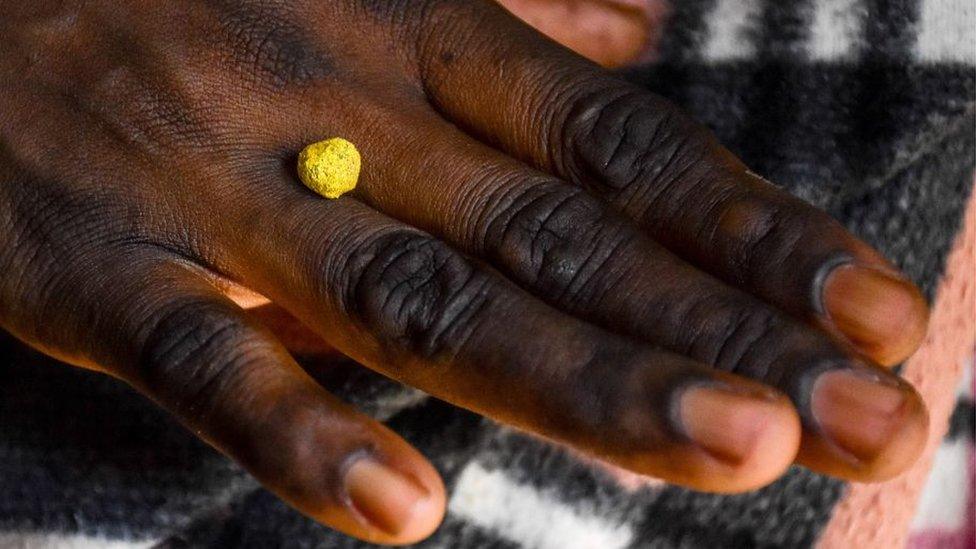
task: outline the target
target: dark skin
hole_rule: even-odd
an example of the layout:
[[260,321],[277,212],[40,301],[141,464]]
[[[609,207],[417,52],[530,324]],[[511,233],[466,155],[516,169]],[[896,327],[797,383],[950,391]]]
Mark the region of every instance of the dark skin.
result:
[[[702,490],[736,493],[774,481],[793,461],[852,481],[886,479],[908,468],[920,452],[928,429],[926,411],[914,389],[885,368],[910,356],[925,334],[926,307],[918,291],[883,258],[824,214],[755,176],[704,129],[664,100],[630,85],[538,34],[489,1],[418,0],[86,2],[0,0],[0,273],[0,327],[57,358],[121,378],[164,407],[298,510],[348,534],[381,543],[409,543],[429,536],[444,514],[444,488],[432,465],[388,429],[342,404],[311,380],[270,332],[245,314],[222,290],[232,283],[269,297],[336,348],[369,368],[474,411],[581,449],[622,467]],[[358,189],[335,201],[311,194],[295,178],[295,157],[305,144],[336,135],[357,143],[365,162]]]

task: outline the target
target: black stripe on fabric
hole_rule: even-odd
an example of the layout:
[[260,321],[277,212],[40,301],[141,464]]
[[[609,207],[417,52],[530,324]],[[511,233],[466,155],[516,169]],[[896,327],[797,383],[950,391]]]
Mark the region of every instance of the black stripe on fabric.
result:
[[[659,51],[660,63],[664,66],[680,66],[686,63],[696,64],[708,32],[705,15],[714,9],[717,0],[668,0],[668,6],[671,11],[666,21]],[[689,99],[681,94],[687,89],[687,75],[680,71],[675,71],[668,74],[660,74],[676,93],[670,99],[679,103],[686,103]]]
[[[795,466],[783,477],[771,485],[756,491],[738,495],[720,496],[695,492],[676,487],[669,487],[662,491],[653,503],[645,507],[643,517],[635,532],[637,542],[633,547],[702,548],[806,548],[814,546],[844,490],[844,483],[815,474]],[[654,540],[654,545],[647,545],[647,540]]]
[[865,41],[869,46],[864,52],[866,62],[885,60],[902,64],[911,64],[913,57],[913,53],[917,39],[917,28],[921,1],[940,1],[938,0],[864,0],[867,11],[867,19],[870,23],[865,26]]
[[205,512],[254,485],[241,470],[180,425],[174,418],[115,378],[63,364],[30,348],[0,329],[0,533],[33,532],[75,534],[113,539],[156,539],[189,522],[188,515]]
[[798,0],[784,3],[780,0],[767,0],[763,3],[760,21],[760,34],[757,43],[757,55],[761,58],[774,57],[788,59],[794,64],[805,56],[806,44],[810,35],[810,27],[815,7],[812,0]]
[[[922,147],[913,152],[914,160],[909,164],[883,177],[883,184],[858,197],[841,202],[841,207],[830,211],[852,231],[888,257],[918,284],[929,300],[934,299],[937,287],[946,266],[945,260],[953,243],[951,236],[959,234],[964,218],[965,208],[973,188],[973,174],[976,163],[973,152],[976,148],[976,121],[971,116],[962,118],[962,124],[951,124],[944,119],[945,133]],[[917,114],[935,115],[932,111],[921,109]],[[942,97],[933,93],[932,102],[937,103]]]
[[[808,32],[806,23],[809,19],[807,2],[780,2],[769,0],[762,3],[758,19],[751,31],[756,50],[754,58],[722,63],[734,76],[730,83],[737,86],[740,92],[736,96],[735,110],[742,113],[738,154],[747,159],[775,159],[775,154],[770,153],[802,137],[792,135],[798,127],[796,119],[800,110],[795,107],[802,98],[796,96],[796,83],[806,69],[806,64],[796,62]],[[749,165],[760,174],[768,173],[763,161],[754,160]]]
[[948,431],[946,435],[947,440],[967,439],[972,442],[976,436],[976,409],[972,400],[960,399],[957,403],[950,418]]
[[[218,520],[216,528],[208,522],[209,517],[205,517],[194,527],[157,545],[154,549],[258,549],[281,548],[336,549],[375,549],[379,546],[352,538],[317,523],[293,510],[267,491],[260,488],[234,505],[232,518],[223,523],[219,522],[222,517],[211,517]],[[449,514],[444,522],[431,538],[411,546],[417,549],[431,549],[449,547],[481,549],[523,549],[520,545],[503,538],[494,532],[455,518]]]
[[[838,154],[847,155],[849,165],[881,165],[879,157],[891,149],[891,137],[905,131],[906,123],[899,114],[917,110],[919,103],[918,89],[913,84],[916,67],[912,62],[913,51],[916,39],[919,0],[864,0],[866,9],[865,41],[848,89],[835,92],[848,98],[845,112],[848,130],[838,143]],[[878,159],[865,164],[864,158]]]
[[458,477],[470,460],[481,453],[493,426],[491,422],[471,412],[431,397],[424,404],[404,410],[386,422],[387,426],[421,451],[434,465],[442,476],[448,490],[452,491]]
[[569,506],[584,500],[591,511],[612,521],[623,521],[632,516],[643,503],[641,491],[634,493],[624,489],[606,468],[586,460],[579,454],[558,445],[502,427],[479,454],[476,461],[487,469],[501,471],[513,482],[553,494]]
[[672,11],[667,21],[660,49],[660,59],[670,62],[678,62],[697,58],[707,37],[706,15],[714,9],[718,0],[669,0],[668,5]]

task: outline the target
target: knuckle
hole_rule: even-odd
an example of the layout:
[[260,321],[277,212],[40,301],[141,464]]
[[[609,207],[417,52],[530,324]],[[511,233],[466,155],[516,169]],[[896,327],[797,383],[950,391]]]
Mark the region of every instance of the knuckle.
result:
[[359,320],[383,342],[391,342],[396,348],[390,349],[394,354],[404,348],[424,358],[438,360],[455,356],[475,327],[490,296],[493,282],[488,274],[475,268],[472,264],[443,243],[423,234],[409,231],[395,231],[380,236],[356,249],[347,262],[343,285],[342,305],[349,315]]
[[759,308],[747,310],[737,307],[724,309],[719,328],[707,340],[708,353],[712,354],[714,365],[720,369],[749,376],[755,379],[765,379],[768,375],[769,363],[750,357],[754,360],[746,359],[756,351],[763,355],[771,346],[777,347],[782,343],[775,340],[781,332],[781,323],[771,311]]
[[167,310],[155,317],[144,330],[135,369],[131,374],[137,382],[145,386],[169,405],[191,417],[203,413],[221,401],[224,395],[241,394],[239,384],[251,367],[257,366],[272,349],[260,338],[255,337],[254,330],[235,317],[233,308],[229,305],[190,300],[169,305]]
[[[661,441],[666,439],[669,428],[667,424],[669,393],[688,371],[677,368],[659,353],[647,348],[636,347],[624,340],[605,342],[593,348],[591,355],[579,365],[579,370],[587,374],[569,378],[547,394],[547,399],[552,407],[547,414],[563,426],[565,432],[602,438],[608,429],[614,432],[621,451],[627,445],[635,450],[647,447],[649,441]],[[592,379],[599,379],[601,383],[593,384]]]
[[598,200],[582,191],[557,182],[534,186],[503,203],[487,225],[484,248],[511,272],[515,278],[551,300],[567,306],[578,304],[594,293],[594,283],[604,271],[605,264],[632,238],[632,232]]
[[791,368],[794,361],[786,359],[785,354],[807,352],[817,345],[805,329],[801,328],[781,313],[771,308],[759,305],[743,295],[732,294],[721,296],[711,292],[698,292],[698,297],[685,307],[677,320],[683,339],[678,345],[686,355],[720,369],[758,380],[774,381],[783,368]]
[[248,75],[257,75],[277,89],[292,85],[301,85],[322,79],[334,73],[334,65],[331,59],[316,47],[311,37],[294,20],[286,4],[278,2],[270,3],[241,2],[237,3],[227,3],[220,12],[219,22],[232,58],[241,70]]
[[[117,273],[112,273],[111,265],[117,264],[119,255],[110,252],[124,252],[130,260],[141,259],[148,248],[146,235],[137,228],[139,223],[119,214],[117,196],[108,190],[67,188],[55,181],[38,177],[24,170],[10,169],[0,175],[0,274],[0,317],[23,336],[63,350],[67,356],[77,353],[88,354],[93,332],[99,329],[107,308],[103,296],[116,296],[105,285],[107,280],[118,280]],[[69,328],[81,325],[83,330]]]
[[[23,297],[33,300],[46,300],[54,281],[66,279],[69,271],[81,270],[96,261],[97,252],[108,244],[119,246],[140,243],[143,234],[138,221],[118,214],[118,197],[108,189],[66,189],[63,185],[22,172],[15,172],[10,178],[11,184],[0,197],[0,221],[9,228],[0,239],[0,264],[6,273],[19,273],[25,283],[17,286]],[[4,282],[16,283],[10,276]]]
[[[23,200],[16,191],[21,186],[19,173],[3,169],[0,173],[0,272],[7,273],[15,272],[12,267],[16,259],[20,256],[19,250],[23,237],[19,235],[21,231],[18,226],[23,208],[19,203]],[[0,163],[0,168],[5,167]]]
[[354,3],[357,8],[362,10],[380,21],[393,27],[414,27],[419,24],[430,9],[442,6],[440,0],[355,0]]
[[343,476],[350,459],[377,449],[376,431],[370,425],[370,420],[350,416],[334,408],[318,394],[310,392],[290,392],[286,398],[256,399],[254,404],[249,403],[247,415],[251,418],[250,433],[244,437],[235,437],[228,441],[233,458],[258,476],[259,480],[277,488],[294,501],[301,501],[318,508],[336,504],[337,488],[343,486]]
[[794,254],[800,251],[805,235],[810,234],[807,218],[788,205],[767,201],[761,201],[744,196],[728,199],[714,219],[715,229],[711,231],[716,237],[717,243],[714,247],[719,254],[723,254],[727,263],[738,267],[735,271],[739,283],[754,285],[763,282],[760,278],[765,276],[772,270],[794,262]]
[[638,193],[652,193],[684,177],[701,163],[711,145],[704,129],[693,122],[665,100],[649,94],[632,92],[613,95],[604,92],[583,96],[571,109],[564,125],[567,163],[580,179],[590,184],[599,186],[599,190],[624,197]]
[[198,103],[175,92],[135,77],[122,87],[106,90],[101,96],[114,98],[118,109],[99,113],[119,137],[135,149],[153,157],[178,150],[204,151],[218,141],[214,128],[218,127],[218,117],[210,99]]
[[484,16],[484,11],[465,3],[440,0],[353,0],[355,10],[362,12],[388,31],[392,47],[412,57],[424,81],[431,82],[438,80],[440,71],[450,66],[456,57],[457,48],[473,40],[477,41],[476,35],[470,32]]

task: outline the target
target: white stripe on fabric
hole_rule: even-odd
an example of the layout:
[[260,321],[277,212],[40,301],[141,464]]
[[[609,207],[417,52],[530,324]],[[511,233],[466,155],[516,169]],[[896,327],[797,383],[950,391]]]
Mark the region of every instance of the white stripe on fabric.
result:
[[407,387],[391,395],[377,398],[374,405],[376,410],[373,417],[379,421],[387,421],[395,415],[407,409],[419,406],[424,403],[429,399],[429,395],[421,391]]
[[976,63],[976,3],[972,0],[922,0],[920,9],[919,28],[916,46],[916,55],[920,61],[937,62],[960,62],[972,64]]
[[970,357],[963,365],[962,379],[957,390],[957,397],[970,400],[974,400],[974,375],[976,375],[976,357]]
[[808,49],[810,57],[815,60],[836,60],[851,56],[861,33],[866,12],[861,0],[817,0],[814,5],[813,17],[811,22]]
[[972,479],[968,479],[969,474],[968,467],[970,456],[970,445],[965,436],[955,440],[943,442],[937,451],[918,505],[911,529],[915,531],[938,529],[953,531],[961,529],[965,526],[967,505]]
[[490,471],[476,463],[471,463],[462,471],[452,495],[449,509],[455,515],[500,537],[519,544],[529,549],[621,549],[631,544],[634,532],[626,525],[611,522],[594,514],[559,501],[551,495],[529,486],[518,484],[500,471]]
[[142,541],[138,542],[110,540],[99,537],[79,535],[31,533],[20,533],[9,532],[0,534],[0,546],[4,549],[148,549],[159,543],[158,541]]
[[758,18],[761,13],[761,3],[757,0],[717,0],[714,7],[706,17],[707,36],[702,51],[702,56],[708,61],[725,61],[750,58],[756,54],[755,31],[758,27]]

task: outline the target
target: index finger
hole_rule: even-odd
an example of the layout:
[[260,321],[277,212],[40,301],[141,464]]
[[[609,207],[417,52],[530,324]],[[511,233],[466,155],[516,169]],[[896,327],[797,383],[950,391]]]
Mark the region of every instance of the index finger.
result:
[[[927,327],[927,306],[918,289],[879,254],[824,213],[755,175],[702,127],[665,100],[621,80],[550,41],[494,6],[434,2],[421,27],[420,65],[425,88],[434,105],[453,120],[515,156],[585,188],[626,213],[658,241],[700,267],[793,314],[813,322],[842,337],[876,362],[892,366],[908,357],[921,343]],[[488,30],[510,37],[504,41],[482,39]],[[429,24],[449,19],[453,24]]]

